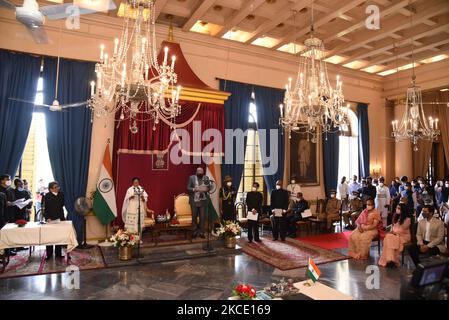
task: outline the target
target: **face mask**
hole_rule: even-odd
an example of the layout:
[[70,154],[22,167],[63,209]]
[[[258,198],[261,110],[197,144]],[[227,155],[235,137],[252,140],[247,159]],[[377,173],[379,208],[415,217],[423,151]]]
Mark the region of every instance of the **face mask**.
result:
[[291,184],[296,184],[296,180],[291,180]]
[[228,182],[225,184],[229,187],[233,186],[232,185],[232,182]]
[[53,193],[56,197],[58,194],[58,192],[52,192],[52,195]]
[[252,187],[252,191],[255,192],[257,191],[257,188],[256,187]]
[[424,184],[420,184],[420,188],[424,188],[426,186]]
[[449,188],[449,184],[447,182],[445,185],[446,188]]
[[331,194],[331,198],[335,198],[337,196],[335,194]]
[[281,187],[280,185],[276,185],[276,189],[278,190],[282,188]]
[[374,209],[374,206],[370,205],[366,207],[368,208],[367,209],[370,211]]
[[24,191],[24,188],[20,188],[20,187],[16,189],[20,192]]
[[427,191],[423,191],[422,193],[423,195],[427,195],[429,193]]

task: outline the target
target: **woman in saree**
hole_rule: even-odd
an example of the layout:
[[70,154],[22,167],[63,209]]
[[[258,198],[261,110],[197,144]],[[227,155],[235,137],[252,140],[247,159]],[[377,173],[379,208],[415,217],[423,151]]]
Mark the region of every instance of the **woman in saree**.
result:
[[387,234],[383,242],[383,251],[378,263],[381,266],[386,267],[395,267],[399,266],[399,262],[400,254],[404,249],[404,244],[411,241],[411,237],[410,228],[411,220],[407,213],[407,207],[403,204],[399,204],[396,208],[396,213],[393,219],[393,227],[391,232]]
[[366,208],[360,215],[356,221],[357,227],[351,234],[349,238],[348,253],[349,256],[355,259],[368,259],[372,240],[378,236],[380,231],[382,231],[382,220],[379,212],[375,208],[374,204],[374,200],[370,198],[366,203]]

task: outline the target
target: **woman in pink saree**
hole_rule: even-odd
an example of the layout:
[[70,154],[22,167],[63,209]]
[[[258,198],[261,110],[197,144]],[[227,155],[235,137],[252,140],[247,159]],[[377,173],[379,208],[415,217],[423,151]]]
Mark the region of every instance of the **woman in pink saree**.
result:
[[[366,203],[367,207],[360,215],[356,221],[357,227],[351,234],[349,238],[348,253],[349,256],[355,259],[368,259],[372,240],[378,236],[382,236],[382,220],[379,212],[375,208],[374,204],[374,200],[370,199]],[[381,233],[380,235],[379,230]]]
[[399,261],[400,253],[403,251],[405,243],[410,242],[411,238],[410,228],[411,220],[407,213],[407,207],[403,204],[399,204],[396,209],[396,214],[393,220],[393,228],[391,232],[387,234],[384,240],[383,245],[383,249],[382,254],[379,260],[378,264],[383,267],[388,266],[395,267],[399,266]]

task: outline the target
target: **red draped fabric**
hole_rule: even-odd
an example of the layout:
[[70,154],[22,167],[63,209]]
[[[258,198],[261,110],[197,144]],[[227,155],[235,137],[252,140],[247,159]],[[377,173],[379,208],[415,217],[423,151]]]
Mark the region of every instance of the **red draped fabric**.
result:
[[[164,158],[168,167],[161,169],[155,169],[156,154],[163,151],[168,152],[173,148],[178,148],[178,142],[174,140],[170,146],[170,136],[173,130],[164,123],[160,122],[153,131],[153,120],[138,122],[137,126],[139,130],[135,135],[130,132],[130,120],[125,118],[115,130],[114,145],[114,171],[116,186],[118,216],[117,223],[122,225],[121,213],[124,195],[131,184],[131,179],[136,176],[140,178],[142,187],[146,190],[149,195],[148,207],[157,213],[165,213],[166,208],[172,212],[174,196],[186,192],[188,176],[194,173],[199,164],[193,164],[193,158],[190,164],[174,164],[169,162],[166,154]],[[202,103],[194,120],[201,123],[201,134],[208,129],[217,129],[224,137],[224,112],[223,105]],[[192,117],[197,109],[199,102],[180,102],[183,107],[180,115],[176,120],[177,124],[184,122]],[[194,127],[193,121],[184,127],[191,137],[191,148],[195,139],[201,139],[201,136],[193,137]],[[210,142],[204,141],[201,144],[202,148]],[[217,153],[222,150],[212,150]],[[138,116],[143,120],[142,116]]]

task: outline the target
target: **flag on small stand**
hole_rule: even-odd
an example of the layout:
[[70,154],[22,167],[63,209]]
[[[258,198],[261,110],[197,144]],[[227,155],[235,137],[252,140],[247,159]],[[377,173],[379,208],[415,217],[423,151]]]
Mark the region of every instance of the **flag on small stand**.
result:
[[307,270],[306,275],[314,282],[316,282],[319,278],[321,274],[320,270],[318,268],[315,264],[313,260],[314,259],[309,258]]
[[105,225],[111,222],[117,217],[117,213],[115,191],[114,184],[112,178],[112,165],[111,161],[109,148],[109,144],[107,144],[104,154],[102,165],[100,170],[100,174],[95,193],[93,201],[93,210],[95,214],[102,224]]

